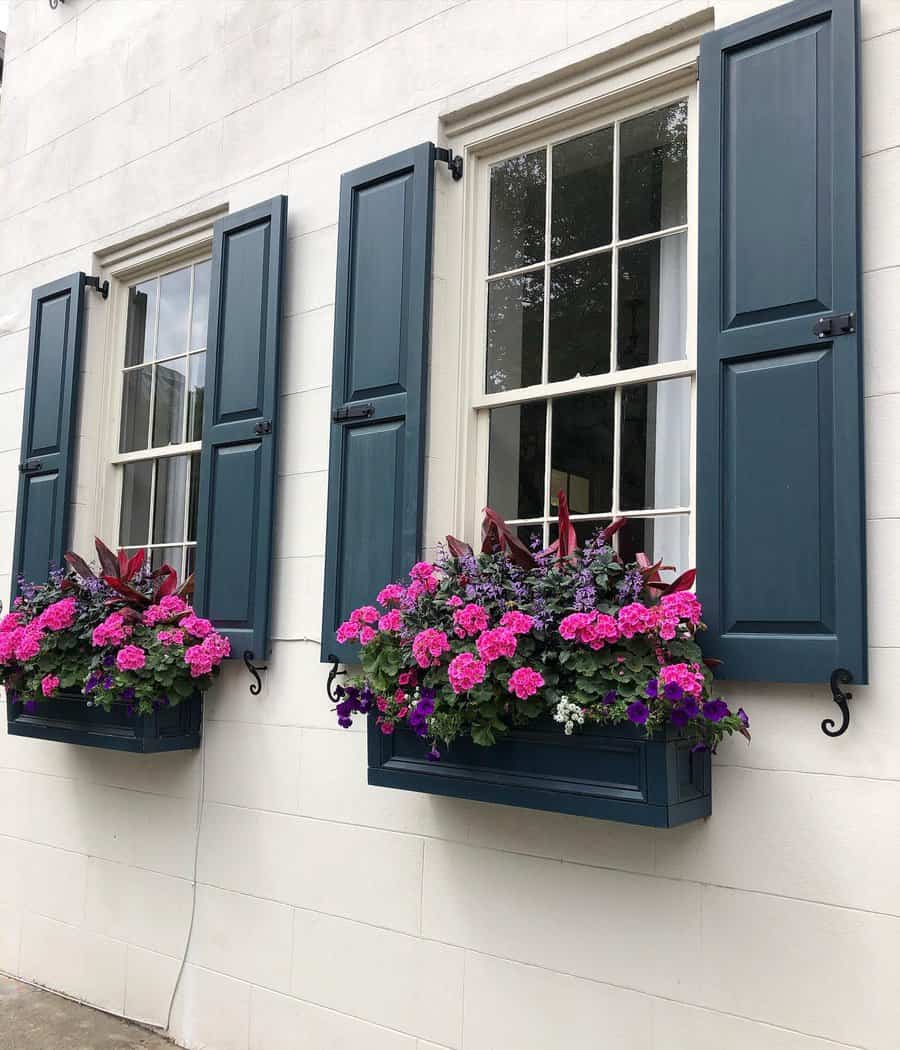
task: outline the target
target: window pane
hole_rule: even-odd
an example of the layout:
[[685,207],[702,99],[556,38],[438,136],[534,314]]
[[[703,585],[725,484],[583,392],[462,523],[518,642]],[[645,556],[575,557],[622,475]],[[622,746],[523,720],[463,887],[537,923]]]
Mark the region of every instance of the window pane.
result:
[[620,130],[620,197],[619,238],[626,239],[686,222],[687,104],[682,101],[622,123]]
[[620,499],[622,510],[683,507],[690,503],[690,399],[691,381],[688,377],[622,389],[621,472]]
[[544,260],[546,169],[546,150],[541,150],[516,156],[491,167],[490,201],[489,273],[497,273]]
[[211,263],[205,262],[194,266],[194,281],[190,346],[192,350],[206,348],[209,302],[210,274]]
[[153,465],[152,460],[126,464],[122,468],[122,496],[119,541],[120,546],[139,546],[147,542],[150,522],[150,501],[152,482]]
[[196,532],[199,495],[200,461],[200,454],[192,454],[190,458],[190,482],[187,530],[187,540],[196,540]]
[[190,267],[163,276],[160,280],[160,294],[158,334],[156,359],[187,353],[188,319],[190,299]]
[[185,358],[171,360],[156,366],[156,380],[153,434],[153,443],[154,447],[180,443],[184,440],[185,385],[186,380],[187,362]]
[[188,456],[182,456],[158,459],[155,495],[152,543],[181,542],[185,537],[185,503],[187,488]]
[[[680,573],[689,567],[689,520],[687,515],[674,515],[656,518],[640,519],[629,519],[617,535],[619,553],[625,563],[634,562],[637,553],[644,552],[653,561],[661,559],[665,565],[672,566]],[[670,572],[662,575],[665,581],[671,581],[674,577]]]
[[528,524],[514,527],[518,538],[532,551],[538,551],[544,548],[543,537],[543,526],[539,524]]
[[[612,504],[613,417],[614,397],[612,390],[554,400],[553,405],[551,466],[551,480],[570,479],[578,493],[579,513],[609,512]],[[555,498],[559,489],[569,487],[561,484],[550,495]]]
[[201,441],[202,433],[205,375],[205,353],[201,353],[190,356],[189,373],[188,400],[188,420],[186,441]]
[[542,273],[501,279],[490,284],[488,290],[487,356],[486,393],[492,393],[532,385],[541,382],[543,330],[544,277]]
[[608,252],[588,257],[551,268],[549,352],[549,380],[556,381],[608,372],[610,367],[611,276],[611,257]]
[[123,398],[120,434],[120,453],[148,448],[151,386],[151,367],[144,367],[123,373]]
[[490,410],[490,428],[488,504],[507,519],[539,517],[543,515],[543,494],[545,463],[546,422],[546,402],[539,402],[522,405],[507,406]]
[[686,248],[686,234],[682,233],[620,249],[619,257],[618,332],[618,368],[629,368],[683,359],[686,355],[686,277],[687,271]]
[[133,287],[129,290],[129,302],[126,335],[125,366],[136,365],[151,359],[153,352],[153,339],[156,311],[157,282],[153,280]]
[[612,232],[613,130],[611,126],[555,146],[552,155],[553,186],[552,190],[551,251],[554,258],[611,243]]

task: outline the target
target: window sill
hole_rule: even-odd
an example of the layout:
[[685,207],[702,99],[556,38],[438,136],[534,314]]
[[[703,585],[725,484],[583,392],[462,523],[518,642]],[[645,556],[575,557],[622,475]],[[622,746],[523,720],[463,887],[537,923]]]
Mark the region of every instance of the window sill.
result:
[[21,701],[7,703],[8,735],[27,737],[135,753],[151,753],[199,748],[202,723],[202,695],[196,692],[193,697],[171,708],[162,709],[149,716],[128,715],[124,706],[115,706],[109,713],[100,708],[88,708],[80,697],[63,698],[39,703],[35,713],[28,713]]
[[382,735],[370,714],[368,726],[368,784],[656,827],[672,827],[711,815],[711,764],[709,751],[692,753],[688,740],[671,728],[649,740],[634,726],[589,727],[566,738],[560,727],[548,720],[528,728],[514,730],[490,749],[462,739],[444,751],[440,762],[428,762],[422,741],[406,729],[389,736]]

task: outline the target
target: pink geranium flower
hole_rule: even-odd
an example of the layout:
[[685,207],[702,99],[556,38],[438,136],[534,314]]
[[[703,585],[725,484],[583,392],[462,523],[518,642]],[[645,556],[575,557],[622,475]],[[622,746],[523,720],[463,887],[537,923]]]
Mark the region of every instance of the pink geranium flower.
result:
[[440,662],[440,656],[450,648],[448,639],[445,633],[434,628],[427,628],[417,634],[413,641],[412,648],[413,655],[420,667],[438,666]]
[[359,624],[371,624],[376,623],[379,617],[378,611],[372,606],[364,606],[352,611],[350,617],[351,622]]
[[404,587],[399,584],[389,584],[378,593],[377,598],[377,602],[384,607],[400,603],[404,597],[406,592]]
[[461,608],[457,608],[452,616],[456,635],[460,638],[475,636],[488,627],[489,619],[487,611],[480,605],[474,603],[470,603]]
[[448,668],[448,676],[452,688],[455,694],[465,693],[484,681],[486,673],[486,664],[471,653],[465,652],[456,656],[451,662]]
[[479,654],[486,662],[490,663],[502,657],[510,658],[515,654],[517,646],[517,636],[507,627],[499,627],[494,629],[485,631],[478,637],[476,644]]
[[509,610],[500,618],[500,625],[509,628],[516,635],[526,634],[530,632],[534,623],[533,617],[518,610]]
[[526,699],[534,695],[545,683],[543,676],[532,668],[524,667],[515,670],[510,676],[508,683],[508,690],[520,699]]
[[380,617],[378,621],[378,630],[386,632],[399,632],[402,628],[403,624],[402,615],[398,609],[392,609],[387,613]]
[[45,697],[49,697],[53,695],[60,685],[60,680],[58,676],[48,674],[42,678],[41,683],[42,692]]
[[135,670],[143,668],[146,662],[146,653],[141,647],[134,645],[126,645],[116,654],[116,665],[120,671]]
[[73,625],[76,614],[76,598],[70,597],[56,602],[47,607],[37,618],[35,622],[39,628],[55,631],[65,630]]
[[621,635],[629,640],[636,635],[649,633],[655,626],[656,618],[653,610],[648,608],[638,601],[620,608],[618,615],[618,625]]
[[340,625],[336,633],[336,639],[339,644],[345,644],[358,636],[360,628],[360,624],[347,620]]

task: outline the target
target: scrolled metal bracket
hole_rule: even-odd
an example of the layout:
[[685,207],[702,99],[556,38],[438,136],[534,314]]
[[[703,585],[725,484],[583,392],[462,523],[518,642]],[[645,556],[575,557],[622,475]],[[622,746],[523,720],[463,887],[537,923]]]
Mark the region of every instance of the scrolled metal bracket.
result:
[[86,287],[92,288],[98,292],[105,301],[109,297],[109,280],[102,280],[97,276],[87,276],[84,281]]
[[250,695],[259,695],[262,689],[262,682],[259,674],[268,670],[267,666],[253,664],[254,654],[252,650],[245,650],[243,654],[243,660],[246,668],[254,680],[249,687]]
[[850,715],[848,703],[853,694],[842,690],[840,686],[849,684],[854,680],[850,671],[844,668],[835,668],[830,677],[830,685],[833,700],[839,707],[841,714],[841,722],[837,729],[835,720],[831,718],[825,718],[821,724],[822,731],[829,737],[838,737],[846,731],[850,723]]
[[340,660],[335,660],[328,674],[326,685],[326,690],[329,700],[336,705],[339,701],[339,697],[335,694],[335,680],[338,676],[347,674],[347,669],[340,670]]

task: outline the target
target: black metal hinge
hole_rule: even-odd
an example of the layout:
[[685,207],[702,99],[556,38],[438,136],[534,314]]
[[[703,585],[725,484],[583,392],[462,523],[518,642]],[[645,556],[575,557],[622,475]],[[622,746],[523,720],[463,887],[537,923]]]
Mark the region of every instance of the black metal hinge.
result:
[[334,422],[341,422],[359,419],[369,418],[375,414],[375,409],[374,405],[369,403],[342,407],[334,411],[332,417]]
[[104,300],[108,298],[109,292],[109,280],[101,281],[100,277],[96,276],[86,276],[84,283],[86,287],[92,288],[98,292]]
[[851,312],[827,317],[819,317],[814,326],[814,334],[820,339],[850,334],[856,331],[855,313]]
[[453,153],[452,149],[440,147],[435,147],[435,160],[446,164],[455,182],[462,179],[463,175],[463,158]]
[[256,423],[253,431],[258,435],[266,435],[271,434],[273,429],[272,422],[269,420],[263,420]]

